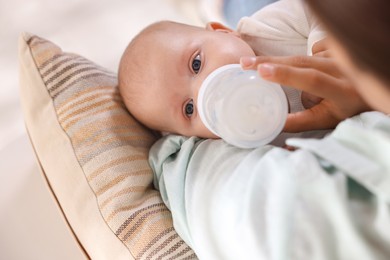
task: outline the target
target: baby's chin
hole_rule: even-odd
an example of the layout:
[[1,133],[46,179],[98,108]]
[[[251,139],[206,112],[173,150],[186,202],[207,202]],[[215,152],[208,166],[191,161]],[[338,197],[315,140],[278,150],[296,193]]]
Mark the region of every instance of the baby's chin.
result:
[[204,139],[217,139],[221,138],[215,135],[211,132],[207,130],[207,133],[201,133],[197,135],[194,135]]
[[159,132],[162,137],[173,134],[176,135],[180,135],[190,137],[195,136],[204,139],[219,139],[221,138],[217,136],[207,130],[209,132],[205,133],[197,133],[199,134],[194,133],[182,134],[171,132],[164,131],[160,132]]

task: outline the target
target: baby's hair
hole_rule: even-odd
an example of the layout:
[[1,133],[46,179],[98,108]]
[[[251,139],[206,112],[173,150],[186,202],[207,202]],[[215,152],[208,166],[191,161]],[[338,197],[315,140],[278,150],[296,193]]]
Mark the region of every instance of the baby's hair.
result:
[[[148,87],[146,83],[149,77],[148,72],[151,67],[152,59],[145,59],[145,56],[150,52],[144,43],[151,40],[153,41],[153,38],[148,36],[154,36],[160,33],[165,34],[168,28],[171,28],[176,25],[184,25],[171,21],[164,20],[162,21],[156,22],[146,27],[131,40],[124,52],[120,61],[118,72],[118,83],[120,94],[121,94],[125,104],[128,109],[135,105],[134,102],[137,102],[139,95],[142,95],[142,88]],[[189,27],[194,27],[190,25],[185,25]]]
[[143,69],[148,66],[139,54],[145,53],[145,47],[143,41],[147,40],[147,36],[152,33],[156,33],[163,30],[169,24],[175,24],[174,22],[168,21],[159,21],[148,26],[135,36],[130,42],[126,48],[121,58],[118,70],[118,87],[126,106],[129,108],[130,106],[129,102],[135,102],[136,98],[133,97],[140,94],[139,87],[145,84],[145,77],[146,71]]
[[155,43],[154,37],[160,33],[165,33],[165,29],[176,23],[168,21],[159,21],[148,26],[139,33],[130,41],[123,54],[120,61],[118,71],[118,88],[121,96],[126,107],[131,114],[143,124],[150,128],[154,128],[156,126],[149,125],[144,119],[142,108],[143,103],[148,97],[148,88],[153,88],[158,80],[153,75],[153,62],[154,56],[149,48],[150,48],[150,42]]

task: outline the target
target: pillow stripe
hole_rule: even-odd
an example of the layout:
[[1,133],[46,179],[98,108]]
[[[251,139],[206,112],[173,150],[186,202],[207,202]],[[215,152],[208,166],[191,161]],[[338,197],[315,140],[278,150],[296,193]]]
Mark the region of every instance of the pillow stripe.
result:
[[141,229],[145,226],[149,224],[151,219],[155,219],[156,215],[156,213],[169,213],[169,211],[166,207],[159,204],[160,208],[146,212],[135,221],[134,225],[132,225],[130,229],[124,234],[122,238],[126,241],[127,240],[136,233],[137,230]]
[[114,160],[102,165],[102,166],[98,168],[89,175],[87,175],[87,179],[89,182],[93,180],[96,177],[107,169],[108,169],[117,164],[132,161],[141,160],[145,159],[144,156],[140,155],[131,155],[133,156],[129,156],[121,158]]
[[[73,75],[69,75],[69,73],[75,73],[74,75],[77,75],[80,70],[79,68],[86,70],[88,69],[91,70],[96,70],[95,66],[91,65],[88,61],[81,59],[79,59],[78,63],[74,63],[76,59],[71,59],[71,56],[67,59],[62,61],[62,63],[55,63],[57,64],[56,68],[52,67],[50,68],[45,72],[42,71],[42,75],[44,79],[45,83],[45,84],[49,86],[53,81],[57,82],[58,86],[60,86],[65,82],[60,78],[62,77],[71,78]],[[53,87],[49,87],[49,91],[53,91]],[[56,62],[58,61],[54,61],[52,62]],[[62,65],[64,66],[59,66]]]
[[49,74],[48,76],[52,75],[49,77],[44,78],[45,82],[49,86],[49,93],[56,92],[57,88],[67,86],[66,83],[72,79],[73,79],[81,74],[85,75],[86,76],[93,73],[98,73],[103,75],[107,74],[103,73],[91,65],[89,66],[81,66],[84,64],[80,64],[76,66],[70,66],[63,68],[63,70],[53,75]]
[[[87,71],[87,73],[82,74],[85,71],[80,71],[82,72],[71,75],[61,81],[62,86],[58,83],[50,88],[49,92],[52,96],[54,99],[63,91],[68,87],[79,83],[91,78],[98,77],[102,79],[110,76],[102,72],[95,72]],[[70,82],[68,82],[71,78],[71,76],[77,76],[79,77],[75,80]],[[111,76],[113,80],[115,80],[115,76]],[[76,74],[81,74],[83,75],[78,75]]]
[[[105,192],[110,191],[110,189],[116,185],[120,184],[122,182],[126,181],[126,179],[136,176],[146,175],[150,173],[149,171],[141,170],[137,172],[130,175],[128,173],[124,173],[118,176],[101,187],[99,188],[101,189],[97,189],[96,194],[98,196]],[[143,190],[146,190],[147,187],[143,187]]]
[[[103,200],[102,201],[99,205],[101,209],[102,210],[103,210],[109,205],[111,201],[121,196],[127,195],[130,193],[135,193],[140,192],[138,193],[143,193],[145,192],[147,187],[143,186],[134,186],[130,187],[120,190],[117,192],[109,196],[107,199]],[[149,197],[154,196],[154,194],[150,194]]]
[[[179,236],[176,234],[174,234],[169,237],[162,243],[150,253],[150,256],[156,255],[158,253],[166,246],[176,239]],[[174,250],[178,248],[185,242],[182,241],[180,241],[176,243],[172,247]],[[170,252],[168,251],[161,255],[160,258],[164,256],[166,255],[164,254],[169,254]],[[143,257],[142,256],[141,254],[139,258]]]
[[[104,101],[99,104],[94,104],[84,108],[84,109],[79,110],[79,113],[73,113],[75,114],[68,117],[63,118],[62,123],[63,121],[63,126],[66,130],[72,127],[76,124],[79,123],[83,124],[82,120],[86,117],[93,115],[106,114],[108,110],[113,110],[119,108],[124,108],[123,104],[116,104],[118,103],[113,104],[109,101]],[[102,105],[106,105],[106,107],[104,106]],[[101,107],[98,106],[100,105]],[[78,127],[80,126],[75,126]]]
[[60,125],[71,141],[75,154],[88,182],[96,197],[96,202],[105,221],[112,231],[130,251],[136,259],[196,259],[195,255],[174,230],[170,211],[166,207],[157,191],[152,188],[153,175],[147,160],[149,148],[155,140],[154,135],[135,120],[131,116],[126,110],[117,88],[117,79],[114,74],[78,55],[65,53],[58,47],[50,42],[36,36],[31,36],[27,41],[36,64],[53,102]]
[[[61,114],[58,114],[60,120],[65,122],[75,116],[78,116],[83,114],[81,113],[91,112],[91,110],[93,110],[97,108],[101,108],[103,105],[108,104],[112,105],[112,104],[111,100],[103,99],[104,100],[96,101],[96,100],[92,103],[93,102],[88,102],[89,105],[79,108],[69,113],[65,116],[61,116]],[[115,104],[113,105],[123,107],[123,105],[121,104]]]
[[[186,247],[184,247],[182,252],[180,252],[177,254],[169,258],[168,259],[168,260],[181,259],[189,260],[190,259],[196,259],[196,257],[195,253],[192,252],[190,248]],[[187,256],[183,258],[181,257],[187,255],[188,251],[189,252],[191,253]]]
[[[132,203],[130,207],[126,208],[129,210],[133,210],[132,209],[136,212],[134,214],[140,210],[135,210],[138,208],[142,208],[143,204],[149,203],[146,205],[154,205],[152,204],[156,199],[154,192],[149,191],[145,194],[139,194],[138,198],[139,198],[137,202],[136,203]],[[106,217],[106,219],[111,221],[114,217],[115,216],[113,211],[117,209],[118,208],[115,204],[115,202],[111,202],[113,203],[109,203],[105,204],[105,207],[101,207],[102,211],[106,208],[111,208],[109,207],[116,206],[111,209],[107,209],[103,212],[107,212]],[[113,198],[109,200],[112,201],[121,195],[127,195],[127,189],[124,188],[117,193],[121,192],[122,193],[118,195]],[[120,234],[118,233],[122,227],[128,221],[123,221],[125,222],[122,222],[119,228],[115,233],[118,235]],[[134,186],[130,188],[135,190],[139,186]],[[106,201],[102,200],[100,201],[102,201],[99,205],[106,203]],[[138,193],[132,193],[133,197]],[[123,205],[122,201],[120,204]],[[119,199],[116,201],[120,201]],[[132,214],[130,217],[133,216]],[[145,186],[142,187],[145,188]]]
[[[79,57],[75,55],[66,55],[66,56],[61,53],[53,55],[51,58],[48,59],[39,66],[38,67],[41,73],[42,77],[47,77],[47,75],[55,70],[62,65],[67,62],[74,62],[79,60],[83,60]],[[53,61],[57,62],[53,66]]]
[[93,90],[87,90],[80,94],[63,102],[62,104],[59,104],[58,113],[59,117],[60,116],[67,113],[72,112],[72,110],[76,109],[81,106],[82,108],[83,103],[88,102],[90,102],[96,99],[106,99],[107,95],[111,95],[115,98],[119,98],[120,96],[118,92],[114,92],[112,87],[108,86],[103,86],[98,90],[97,88]]
[[121,234],[129,225],[133,220],[145,211],[151,209],[162,206],[161,205],[161,203],[157,203],[159,204],[152,204],[145,207],[138,211],[128,218],[126,220],[117,230],[116,233],[116,235],[121,235]]
[[138,258],[142,258],[143,255],[151,248],[152,248],[153,245],[157,243],[156,242],[165,234],[163,233],[167,233],[171,230],[166,230],[159,236],[158,236],[148,243],[145,247],[140,253],[137,257]]

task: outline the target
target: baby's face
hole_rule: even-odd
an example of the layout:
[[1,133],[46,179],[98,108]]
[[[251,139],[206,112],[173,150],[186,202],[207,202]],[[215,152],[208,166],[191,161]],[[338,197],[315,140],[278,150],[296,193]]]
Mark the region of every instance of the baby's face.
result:
[[207,29],[174,23],[168,23],[162,31],[152,34],[143,43],[143,51],[137,53],[141,58],[145,75],[140,75],[147,87],[143,87],[142,95],[138,95],[137,105],[129,108],[136,118],[151,129],[189,136],[197,136],[205,138],[216,138],[202,123],[196,108],[199,89],[202,83],[209,74],[217,68],[227,64],[239,63],[240,57],[255,55],[251,47],[234,33]]

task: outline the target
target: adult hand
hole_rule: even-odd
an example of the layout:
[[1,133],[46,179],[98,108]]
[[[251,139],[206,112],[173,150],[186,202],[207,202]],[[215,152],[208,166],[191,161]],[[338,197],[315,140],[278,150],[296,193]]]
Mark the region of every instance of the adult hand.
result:
[[331,56],[331,52],[328,47],[327,42],[327,38],[325,38],[315,43],[312,48],[312,52],[313,56],[321,57],[325,57],[330,58]]
[[358,94],[350,80],[348,80],[338,68],[330,55],[329,50],[319,48],[314,54],[314,47],[313,50],[314,56],[297,56],[275,57],[260,56],[253,58],[246,57],[241,59],[241,64],[244,69],[257,69],[259,73],[264,79],[304,91],[318,97],[323,98],[320,102],[312,107],[303,111],[289,114],[284,129],[285,132],[298,132],[312,130],[327,129],[334,128],[340,121],[357,114],[369,110],[368,106]]

